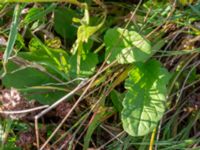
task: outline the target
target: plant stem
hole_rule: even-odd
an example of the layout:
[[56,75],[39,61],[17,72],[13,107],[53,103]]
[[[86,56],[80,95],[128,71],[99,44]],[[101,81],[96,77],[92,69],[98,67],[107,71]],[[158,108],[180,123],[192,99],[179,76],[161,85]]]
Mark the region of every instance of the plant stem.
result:
[[31,3],[36,2],[65,2],[73,4],[78,6],[83,7],[83,4],[76,0],[0,0],[0,3],[14,3],[12,2],[16,3],[14,2],[23,3],[30,3],[33,2]]
[[153,131],[153,134],[152,132],[150,143],[149,150],[153,150],[154,143],[156,132],[156,127]]

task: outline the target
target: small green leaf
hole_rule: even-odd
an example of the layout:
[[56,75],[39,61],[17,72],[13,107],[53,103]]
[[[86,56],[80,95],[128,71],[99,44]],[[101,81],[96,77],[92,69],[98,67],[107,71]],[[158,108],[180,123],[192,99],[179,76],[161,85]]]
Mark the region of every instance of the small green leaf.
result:
[[51,48],[59,49],[60,48],[62,43],[61,44],[61,39],[58,37],[53,37],[55,38],[45,40],[45,45]]
[[123,108],[122,104],[122,100],[121,100],[123,96],[123,95],[115,90],[114,90],[110,93],[111,99],[115,109],[119,112],[121,112]]
[[23,21],[25,23],[23,24],[28,24],[34,21],[40,20],[44,19],[44,17],[43,13],[40,12],[43,12],[43,8],[31,8],[28,13],[25,17]]
[[39,21],[37,20],[43,21],[45,16],[51,12],[53,11],[56,6],[56,4],[52,4],[45,9],[41,8],[43,7],[37,8],[31,8],[28,13],[25,17],[23,21],[24,24],[29,24],[35,21]]
[[82,54],[81,59],[80,69],[80,73],[78,75],[77,72],[77,67],[76,69],[77,63],[77,55],[73,55],[69,60],[69,69],[70,75],[73,79],[74,78],[78,76],[83,77],[87,77],[93,74],[95,70],[95,68],[98,62],[98,58],[97,54],[91,53],[84,53],[86,54]]
[[105,17],[99,24],[95,26],[91,26],[83,24],[84,25],[79,26],[77,33],[77,39],[73,46],[72,50],[72,54],[75,54],[79,48],[80,48],[83,43],[87,43],[88,42],[90,37],[94,34],[103,26],[105,19]]
[[23,38],[22,35],[18,34],[17,37],[15,45],[16,50],[18,51],[21,50],[24,46],[25,48],[25,43]]
[[123,64],[131,63],[140,61],[141,62],[145,62],[153,53],[150,43],[138,33],[135,31],[130,31],[126,29],[120,28],[112,28],[114,29],[109,29],[106,33],[104,37],[104,41],[106,46],[106,56],[110,55],[108,61],[108,63],[110,63],[115,60],[119,61],[118,62],[118,63]]
[[124,130],[129,134],[133,136],[142,136],[152,131],[156,127],[158,122],[162,117],[165,110],[165,104],[167,92],[166,86],[169,80],[170,76],[166,69],[162,68],[159,62],[155,61],[156,60],[152,60],[145,63],[140,63],[136,64],[136,67],[131,70],[128,78],[125,83],[125,87],[127,91],[124,101],[123,100],[122,121]]

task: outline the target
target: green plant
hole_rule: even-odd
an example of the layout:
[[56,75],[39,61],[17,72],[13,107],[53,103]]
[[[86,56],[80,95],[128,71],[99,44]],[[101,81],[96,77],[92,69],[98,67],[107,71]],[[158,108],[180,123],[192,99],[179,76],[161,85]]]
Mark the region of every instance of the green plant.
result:
[[[74,0],[64,1],[69,3],[13,3],[0,5],[0,22],[1,26],[0,45],[0,52],[3,56],[1,64],[2,95],[0,109],[1,118],[0,131],[6,135],[5,139],[0,133],[2,146],[14,148],[19,147],[23,149],[45,148],[62,149],[87,149],[91,148],[100,149],[122,149],[126,150],[130,148],[141,150],[164,149],[172,149],[197,148],[200,142],[198,130],[199,114],[198,92],[199,78],[199,18],[199,3],[191,2],[184,2],[180,3],[164,1],[154,1],[150,0],[141,2],[117,1],[107,0],[103,2],[98,0],[78,1]],[[16,120],[9,123],[9,118],[13,118],[13,112]],[[25,136],[29,141],[24,142],[21,138]],[[32,139],[29,135],[36,135]],[[12,25],[9,29],[7,24]],[[26,143],[37,143],[33,145]],[[47,1],[39,0],[35,2]],[[40,105],[45,105],[39,109]]]

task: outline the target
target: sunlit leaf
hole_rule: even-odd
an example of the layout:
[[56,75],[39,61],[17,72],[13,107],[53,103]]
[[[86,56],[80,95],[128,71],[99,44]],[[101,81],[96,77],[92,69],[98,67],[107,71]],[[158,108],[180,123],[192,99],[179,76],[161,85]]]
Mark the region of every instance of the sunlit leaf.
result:
[[40,40],[36,38],[32,38],[30,42],[29,43],[29,50],[35,54],[36,55],[48,57],[57,64],[57,65],[59,69],[64,69],[61,67],[63,67],[61,63],[60,58],[61,56],[65,56],[67,58],[68,55],[67,54],[64,50],[60,49],[57,49],[51,48],[43,44]]
[[125,131],[129,134],[133,136],[142,136],[152,131],[156,127],[158,122],[162,117],[165,110],[165,104],[166,100],[167,90],[166,86],[169,80],[170,76],[166,69],[162,68],[159,62],[155,61],[156,60],[152,60],[144,64],[139,62],[135,67],[135,68],[130,71],[129,78],[126,80],[125,85],[127,92],[123,102],[122,119],[123,127]]
[[118,63],[123,64],[136,62],[141,61],[139,62],[144,62],[149,58],[150,58],[153,53],[150,43],[143,37],[138,33],[135,31],[130,31],[126,29],[118,28],[112,28],[114,29],[109,29],[106,33],[104,37],[104,41],[106,46],[106,56],[109,56],[108,63],[110,63],[115,60],[117,60]]

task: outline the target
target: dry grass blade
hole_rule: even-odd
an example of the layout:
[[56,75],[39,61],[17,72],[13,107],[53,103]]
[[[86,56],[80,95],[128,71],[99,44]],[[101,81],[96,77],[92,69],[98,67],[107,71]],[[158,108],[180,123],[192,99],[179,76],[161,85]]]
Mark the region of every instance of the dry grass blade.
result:
[[116,139],[117,139],[124,134],[125,134],[125,131],[120,132],[118,135],[117,135],[104,144],[100,146],[97,150],[101,150],[107,145]]
[[11,114],[18,114],[29,113],[35,111],[36,111],[47,108],[48,107],[50,106],[48,105],[43,105],[45,106],[40,106],[33,108],[23,110],[9,111],[0,111],[1,114],[8,114],[6,115]]

